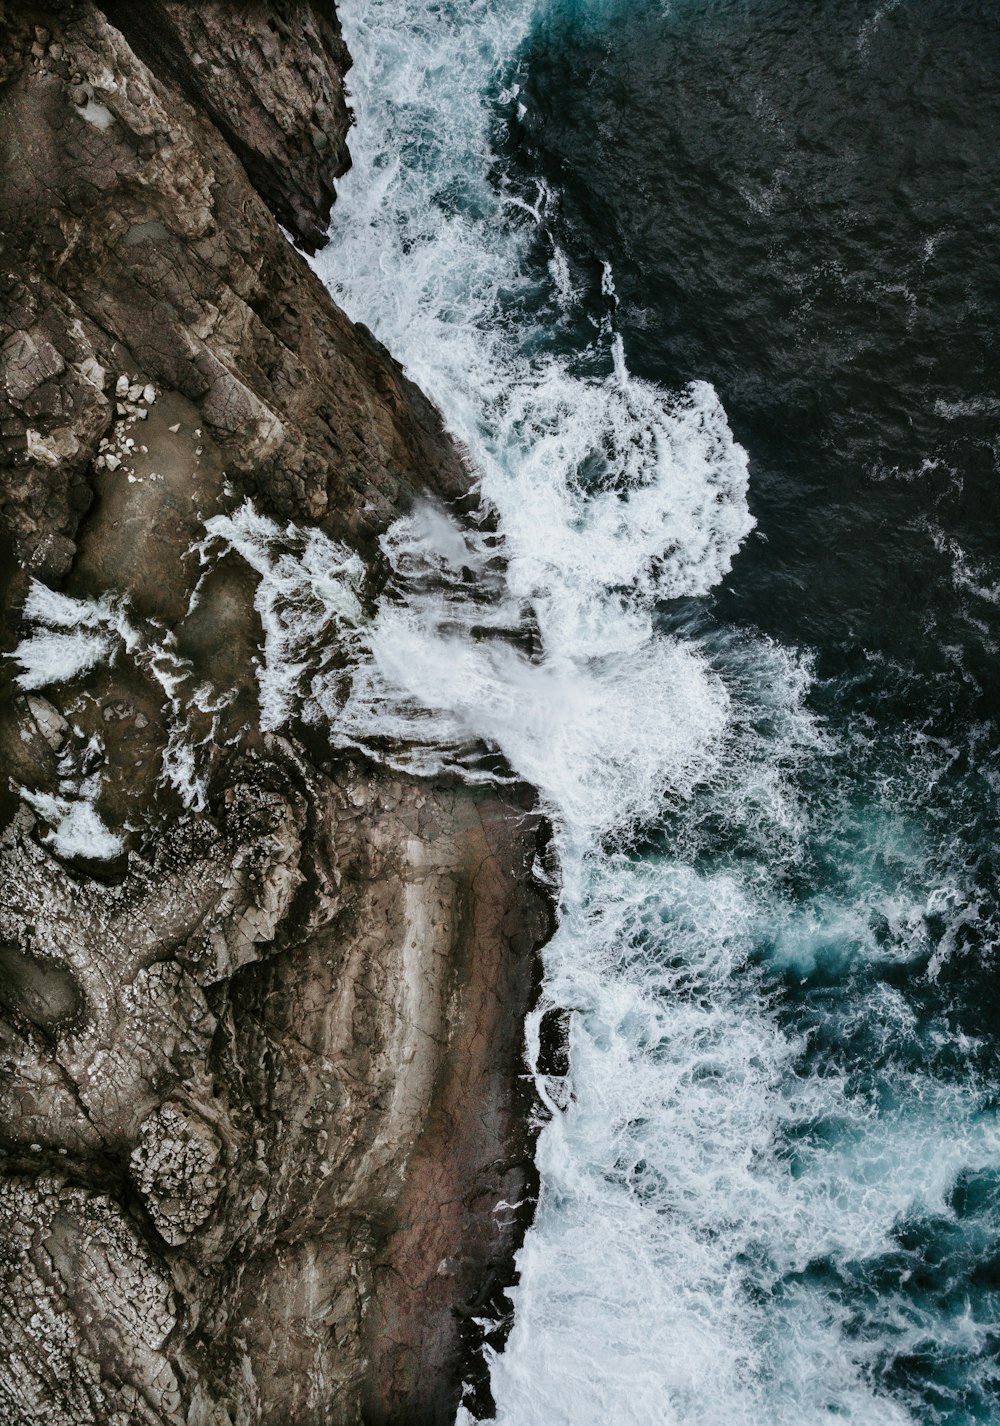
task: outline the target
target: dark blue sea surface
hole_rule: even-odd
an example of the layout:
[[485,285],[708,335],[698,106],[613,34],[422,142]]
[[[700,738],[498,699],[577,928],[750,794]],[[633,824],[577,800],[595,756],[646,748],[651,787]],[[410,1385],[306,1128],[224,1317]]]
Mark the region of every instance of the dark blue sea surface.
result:
[[1000,522],[996,450],[1000,413],[1000,13],[995,5],[904,0],[873,3],[714,2],[547,5],[523,58],[525,113],[513,138],[523,165],[550,178],[562,204],[561,239],[576,256],[579,279],[596,283],[593,254],[611,259],[630,369],[673,386],[694,378],[711,379],[752,462],[751,505],[768,543],[749,545],[728,588],[727,617],[742,617],[737,600],[753,600],[753,620],[781,638],[839,647],[855,642],[934,667],[958,666],[995,690],[996,666],[989,630],[997,592],[989,578]]
[[[1000,1422],[1000,862],[997,849],[1000,542],[998,319],[1000,312],[1000,7],[933,0],[343,0],[357,127],[321,272],[351,316],[368,324],[438,405],[476,470],[488,523],[477,531],[417,508],[385,537],[392,576],[374,622],[356,631],[352,701],[329,697],[331,733],[425,774],[516,775],[535,786],[550,817],[559,924],[543,953],[544,987],[525,1037],[545,1115],[537,1143],[540,1203],[517,1262],[509,1338],[485,1324],[489,1388],[470,1392],[460,1426],[495,1411],[499,1426],[950,1426]],[[545,1010],[569,1026],[568,1077],[548,1076],[536,1054]]]
[[[870,1388],[923,1423],[1000,1422],[1000,1170],[995,1137],[1000,1079],[1000,894],[998,841],[1000,638],[1000,8],[982,3],[744,0],[544,5],[517,60],[517,97],[503,108],[499,171],[526,198],[540,176],[554,195],[538,245],[561,249],[593,325],[610,318],[633,372],[672,389],[698,378],[712,381],[750,461],[750,505],[758,526],[710,602],[661,606],[663,627],[696,636],[731,678],[745,637],[800,650],[813,674],[806,702],[828,739],[824,753],[792,769],[803,819],[783,836],[708,792],[649,831],[634,856],[687,859],[707,874],[731,871],[753,882],[763,908],[746,968],[799,1048],[785,1088],[837,1079],[844,1113],[794,1117],[776,1146],[792,1176],[823,1172],[846,1199],[885,1179],[924,1138],[929,1180],[948,1157],[946,1190],[926,1202],[905,1193],[881,1247],[831,1233],[831,1248],[790,1271],[762,1244],[742,1288],[788,1325],[802,1296],[821,1297]],[[550,330],[552,349],[586,348],[586,317]],[[949,1159],[950,1125],[968,1146]]]

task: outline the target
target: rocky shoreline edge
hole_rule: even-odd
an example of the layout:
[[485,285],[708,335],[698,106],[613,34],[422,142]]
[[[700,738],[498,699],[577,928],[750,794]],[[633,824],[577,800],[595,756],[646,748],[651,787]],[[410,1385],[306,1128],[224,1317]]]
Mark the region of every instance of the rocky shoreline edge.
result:
[[[369,600],[382,579],[377,537],[421,495],[461,507],[470,480],[435,411],[371,335],[344,317],[281,228],[308,252],[323,243],[336,176],[347,164],[346,52],[332,5],[316,3],[0,4],[0,536],[5,656],[33,637],[36,663],[3,659],[0,920],[0,1407],[11,1426],[300,1426],[453,1422],[464,1380],[476,1413],[490,1409],[481,1340],[503,1334],[505,1288],[536,1198],[533,1089],[523,1061],[523,1024],[540,988],[538,950],[552,930],[552,903],[532,871],[548,839],[531,790],[417,780],[331,748],[309,727],[261,728],[257,695],[262,632],[255,574],[231,554],[206,571],[192,555],[208,520],[248,500],[270,519],[316,529],[362,554]],[[205,763],[197,793],[185,781],[179,726]]]

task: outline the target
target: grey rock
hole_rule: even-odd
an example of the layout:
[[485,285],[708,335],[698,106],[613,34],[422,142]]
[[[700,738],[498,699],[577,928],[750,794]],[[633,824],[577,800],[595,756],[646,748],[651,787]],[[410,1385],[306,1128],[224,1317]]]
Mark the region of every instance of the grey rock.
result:
[[7,338],[0,350],[0,373],[9,398],[15,405],[19,405],[48,379],[61,373],[65,367],[64,360],[50,342],[44,339],[38,340],[28,331],[16,331]]
[[26,702],[35,723],[49,745],[57,753],[65,742],[69,726],[68,722],[48,700],[36,693],[28,693],[26,697]]
[[154,1224],[165,1241],[174,1246],[184,1243],[210,1217],[221,1187],[220,1155],[221,1146],[218,1138],[205,1121],[179,1104],[167,1103],[162,1105],[139,1126],[137,1144],[130,1154],[131,1173],[145,1200]]

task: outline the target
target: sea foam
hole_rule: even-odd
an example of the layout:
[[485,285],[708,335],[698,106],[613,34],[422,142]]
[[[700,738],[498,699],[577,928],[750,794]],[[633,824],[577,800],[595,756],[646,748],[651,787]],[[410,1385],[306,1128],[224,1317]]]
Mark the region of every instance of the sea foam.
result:
[[[341,182],[330,246],[315,265],[350,315],[370,326],[436,402],[474,470],[490,522],[468,529],[429,502],[399,522],[382,541],[393,576],[373,609],[354,609],[344,550],[302,532],[269,530],[257,559],[270,658],[260,680],[265,706],[322,720],[333,738],[419,772],[494,777],[483,743],[539,788],[555,827],[561,877],[559,929],[545,953],[544,999],[526,1029],[532,1047],[546,1006],[571,1011],[571,1083],[537,1082],[552,1112],[537,1141],[542,1200],[518,1260],[514,1323],[505,1351],[489,1358],[498,1419],[507,1426],[635,1423],[900,1426],[915,1419],[877,1383],[885,1353],[915,1346],[922,1327],[902,1289],[885,1297],[886,1322],[858,1327],[845,1300],[810,1265],[831,1258],[845,1274],[896,1250],[898,1224],[910,1212],[944,1213],[960,1165],[996,1159],[996,1128],[976,1093],[888,1063],[886,1102],[860,1091],[836,1061],[810,1069],[808,1033],[781,1015],[774,973],[810,975],[837,956],[909,958],[926,950],[919,875],[877,883],[866,872],[871,842],[833,830],[821,854],[841,856],[847,871],[840,893],[803,899],[789,891],[823,838],[817,787],[839,750],[809,708],[810,660],[758,638],[666,627],[663,601],[703,596],[724,577],[749,530],[746,460],[709,385],[671,394],[633,376],[615,322],[613,255],[594,253],[605,309],[569,322],[580,296],[551,218],[559,195],[507,182],[496,159],[497,103],[524,104],[512,72],[541,2],[427,4],[348,0],[341,12],[352,54],[353,171]],[[875,981],[858,993],[858,1012],[888,1047],[905,1042],[907,1006]],[[587,347],[554,355],[551,332],[588,329]],[[289,608],[310,610],[308,637],[280,600],[294,587]],[[305,567],[315,555],[332,580],[323,592]],[[323,630],[342,652],[333,667]]]

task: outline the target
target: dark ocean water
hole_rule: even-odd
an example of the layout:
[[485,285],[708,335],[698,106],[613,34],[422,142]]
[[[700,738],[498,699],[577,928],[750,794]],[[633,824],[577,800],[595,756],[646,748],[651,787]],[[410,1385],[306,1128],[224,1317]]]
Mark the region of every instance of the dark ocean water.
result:
[[523,55],[525,115],[514,138],[521,163],[549,178],[562,201],[562,236],[583,281],[595,282],[593,254],[611,258],[630,368],[673,387],[696,377],[712,381],[752,462],[751,507],[767,540],[747,545],[719,612],[827,651],[857,645],[976,677],[986,700],[996,692],[995,619],[1000,495],[996,452],[1000,423],[1000,12],[995,5],[902,0],[898,3],[675,3],[547,6]]
[[[1000,4],[893,0],[342,0],[358,126],[319,272],[352,317],[366,322],[439,406],[480,485],[482,523],[420,500],[383,537],[387,584],[371,608],[358,555],[316,530],[281,529],[248,506],[211,522],[205,547],[236,549],[260,578],[262,727],[305,721],[320,736],[422,777],[519,778],[534,786],[553,828],[549,859],[537,871],[559,903],[538,1006],[526,1020],[526,1067],[538,1088],[540,1197],[510,1291],[509,1337],[491,1320],[460,1418],[524,1426],[1000,1426],[1000,362]],[[88,668],[126,638],[120,611],[36,589],[34,656]],[[550,1010],[568,1027],[568,1075],[546,1073],[539,1024]],[[179,742],[175,767],[196,791],[194,749]]]
[[[750,506],[758,525],[708,607],[661,609],[665,626],[694,628],[730,667],[740,628],[807,652],[815,675],[807,700],[831,738],[828,752],[799,775],[806,828],[772,853],[767,894],[787,915],[757,938],[751,958],[786,1030],[802,1040],[792,1077],[836,1077],[864,1121],[869,1150],[855,1158],[844,1147],[855,1126],[824,1111],[796,1122],[780,1147],[793,1175],[836,1153],[846,1177],[878,1176],[871,1162],[894,1155],[903,1105],[918,1136],[925,1111],[947,1137],[952,1093],[958,1119],[992,1122],[1000,1093],[1000,893],[997,840],[1000,559],[1000,9],[980,3],[744,0],[545,6],[518,60],[521,113],[510,114],[505,160],[526,187],[540,174],[560,198],[547,220],[596,316],[610,307],[632,371],[672,389],[698,377],[712,381],[750,461]],[[1000,1422],[1000,1166],[986,1141],[956,1161],[937,1203],[902,1202],[881,1251],[833,1249],[788,1272],[758,1273],[757,1287],[775,1306],[805,1291],[825,1295],[875,1392],[928,1423]],[[759,829],[710,805],[667,818],[648,842],[715,871],[769,861]],[[617,302],[601,294],[598,258],[612,263]]]
[[[482,544],[437,516],[403,521],[389,543],[399,579],[367,641],[355,729],[411,739],[416,767],[431,771],[483,740],[539,790],[552,816],[561,880],[559,929],[545,953],[544,1007],[568,1012],[570,1081],[536,1080],[550,1111],[539,1140],[540,1208],[519,1258],[509,1342],[487,1362],[502,1426],[983,1426],[1000,1420],[1000,872],[997,847],[1000,542],[998,319],[1000,312],[1000,8],[957,0],[344,0],[358,124],[322,273],[351,315],[366,321],[438,403],[476,468],[498,531]],[[498,625],[531,638],[482,638],[485,593]]]

